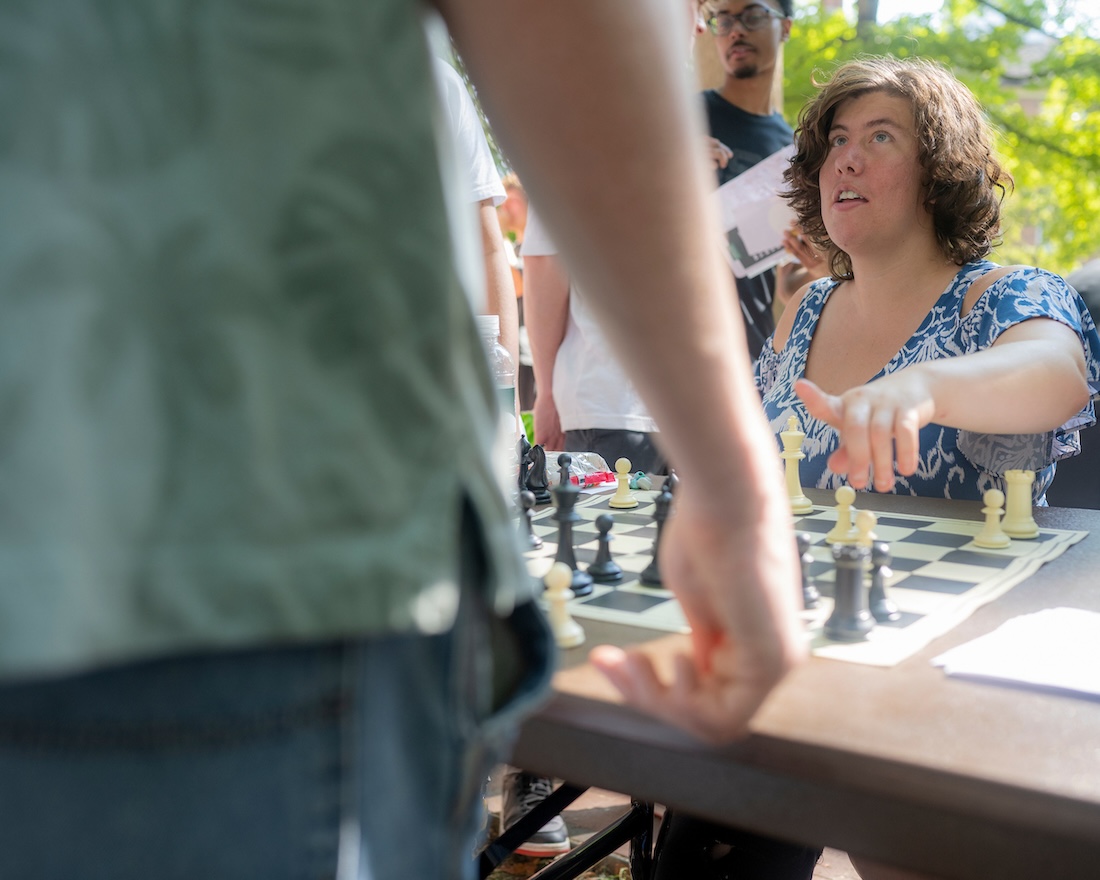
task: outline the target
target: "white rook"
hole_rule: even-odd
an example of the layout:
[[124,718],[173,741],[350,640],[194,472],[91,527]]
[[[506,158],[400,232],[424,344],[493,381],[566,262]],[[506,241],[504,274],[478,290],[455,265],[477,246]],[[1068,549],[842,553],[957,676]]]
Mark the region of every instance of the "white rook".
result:
[[1029,539],[1038,537],[1039,530],[1032,514],[1032,488],[1035,478],[1034,472],[1023,470],[1007,470],[1004,474],[1007,488],[1005,514],[1002,524],[1002,530],[1012,538]]

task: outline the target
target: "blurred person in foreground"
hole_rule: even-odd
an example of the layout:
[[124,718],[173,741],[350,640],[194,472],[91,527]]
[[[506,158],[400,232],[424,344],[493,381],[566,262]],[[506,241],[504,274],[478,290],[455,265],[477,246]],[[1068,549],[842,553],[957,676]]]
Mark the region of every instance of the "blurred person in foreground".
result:
[[[317,4],[4,2],[0,23],[22,36],[3,66],[6,137],[0,139],[5,442],[0,450],[0,835],[0,876],[26,878],[471,877],[485,773],[507,748],[518,720],[546,690],[553,653],[491,464],[495,398],[464,286],[478,284],[476,234],[452,232],[445,203],[458,184],[441,176],[432,75],[419,4],[406,0]],[[671,680],[658,677],[646,655],[602,647],[593,656],[633,704],[712,741],[739,736],[770,690],[801,657],[797,564],[781,473],[759,407],[711,211],[675,12],[658,0],[635,3],[517,4],[506,17],[488,0],[440,2],[440,8],[516,164],[577,276],[599,294],[593,304],[663,429],[683,482],[663,561],[694,629]],[[630,126],[640,138],[625,155],[613,136]]]

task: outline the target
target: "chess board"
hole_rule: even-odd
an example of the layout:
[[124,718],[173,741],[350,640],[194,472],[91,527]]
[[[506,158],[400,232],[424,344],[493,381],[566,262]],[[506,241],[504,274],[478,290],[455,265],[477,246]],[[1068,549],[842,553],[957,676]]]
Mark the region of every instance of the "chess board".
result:
[[[810,568],[821,597],[818,608],[802,612],[812,652],[817,656],[881,666],[894,666],[967,618],[974,610],[1000,596],[1086,536],[1087,532],[1042,528],[1036,540],[1015,540],[1004,550],[979,549],[971,541],[983,526],[979,521],[879,513],[875,532],[877,539],[890,543],[892,573],[887,582],[890,597],[900,609],[900,620],[876,625],[864,641],[834,642],[824,636],[823,627],[832,610],[832,591],[835,566],[825,535],[836,523],[835,508],[816,505],[812,513],[795,518],[795,530],[811,534],[814,560]],[[583,626],[585,619],[596,619],[668,632],[688,632],[688,626],[678,602],[668,590],[639,583],[638,574],[651,562],[657,527],[652,518],[656,491],[635,491],[640,506],[627,510],[613,510],[607,505],[613,491],[582,494],[575,509],[583,521],[574,524],[574,545],[578,568],[585,569],[594,560],[598,544],[595,518],[609,512],[615,521],[611,534],[612,557],[624,570],[623,580],[616,585],[595,584],[592,594],[569,601],[570,614]],[[544,545],[527,553],[529,573],[541,579],[555,559],[558,531],[551,506],[537,511],[532,526]]]

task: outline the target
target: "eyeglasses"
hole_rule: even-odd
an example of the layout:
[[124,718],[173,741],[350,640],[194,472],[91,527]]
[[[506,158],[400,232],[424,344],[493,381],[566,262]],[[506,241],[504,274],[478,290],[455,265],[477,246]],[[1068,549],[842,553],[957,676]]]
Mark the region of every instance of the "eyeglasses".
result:
[[735,25],[739,24],[746,31],[754,31],[760,29],[773,17],[779,18],[783,17],[781,13],[771,8],[759,5],[751,5],[738,14],[733,14],[726,12],[719,12],[707,21],[707,25],[712,34],[719,36],[726,36],[732,32]]

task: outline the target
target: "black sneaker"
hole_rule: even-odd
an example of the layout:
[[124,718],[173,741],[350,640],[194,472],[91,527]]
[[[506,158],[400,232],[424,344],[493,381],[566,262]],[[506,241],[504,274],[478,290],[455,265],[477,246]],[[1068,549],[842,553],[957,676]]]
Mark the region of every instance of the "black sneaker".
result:
[[[528,774],[509,766],[505,772],[502,782],[501,828],[505,831],[553,792],[553,784],[551,779]],[[516,854],[531,857],[551,857],[569,852],[571,846],[567,829],[562,815],[554,817],[516,850]]]

